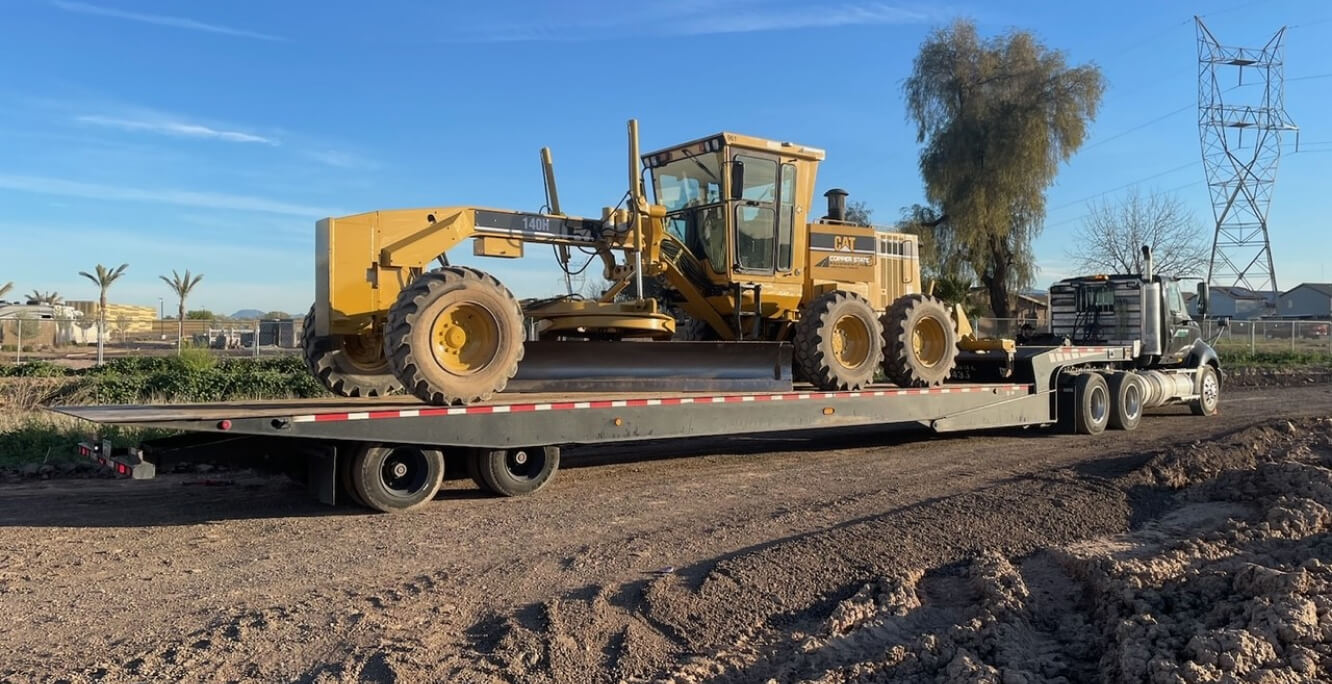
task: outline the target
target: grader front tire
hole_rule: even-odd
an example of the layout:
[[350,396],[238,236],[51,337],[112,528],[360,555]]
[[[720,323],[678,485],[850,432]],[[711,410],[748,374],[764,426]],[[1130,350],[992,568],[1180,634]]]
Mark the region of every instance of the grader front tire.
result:
[[401,386],[391,369],[377,337],[344,336],[320,337],[316,336],[315,311],[313,306],[305,317],[302,335],[302,346],[307,367],[322,386],[337,395],[347,397],[377,397],[391,394],[399,390]]
[[917,294],[900,297],[881,319],[884,336],[884,370],[887,377],[900,387],[927,387],[940,385],[948,379],[956,364],[957,352],[957,337],[955,325],[947,309],[940,300],[929,295]]
[[872,309],[864,299],[853,293],[837,291],[824,294],[808,303],[802,310],[795,331],[794,357],[796,374],[812,383],[820,390],[831,391],[857,390],[871,383],[875,372],[882,360],[881,329]]
[[394,374],[410,392],[427,403],[438,405],[464,404],[482,401],[503,390],[514,375],[523,356],[523,327],[521,310],[513,295],[494,277],[475,269],[454,266],[424,273],[403,290],[389,312],[385,342],[387,355]]

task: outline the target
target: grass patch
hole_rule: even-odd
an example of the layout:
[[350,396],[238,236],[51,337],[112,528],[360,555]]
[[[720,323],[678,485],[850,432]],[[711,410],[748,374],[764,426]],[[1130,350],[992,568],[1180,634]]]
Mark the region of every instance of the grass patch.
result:
[[145,440],[170,435],[170,431],[152,428],[140,428],[110,425],[98,425],[66,416],[44,411],[0,412],[0,467],[14,467],[28,463],[57,463],[83,460],[74,454],[74,447],[78,442],[109,438],[116,447],[136,445]]
[[1322,351],[1228,350],[1220,353],[1222,368],[1238,368],[1242,367],[1263,368],[1289,368],[1332,367],[1332,354]]

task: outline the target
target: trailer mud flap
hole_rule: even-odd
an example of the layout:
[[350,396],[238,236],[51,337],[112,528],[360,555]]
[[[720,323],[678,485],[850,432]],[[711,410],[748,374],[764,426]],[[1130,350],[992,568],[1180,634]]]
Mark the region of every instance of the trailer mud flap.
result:
[[791,363],[793,350],[788,343],[768,342],[678,342],[540,341],[526,343],[524,358],[508,386],[508,390],[525,392],[548,391],[586,392],[605,391],[788,391],[792,389]]

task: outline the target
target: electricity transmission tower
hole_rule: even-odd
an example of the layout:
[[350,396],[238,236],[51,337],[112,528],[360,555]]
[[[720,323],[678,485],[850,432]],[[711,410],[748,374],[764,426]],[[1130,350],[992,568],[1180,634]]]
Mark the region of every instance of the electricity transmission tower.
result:
[[[1295,132],[1298,146],[1298,128],[1284,110],[1283,27],[1260,49],[1221,46],[1199,17],[1195,17],[1198,41],[1199,81],[1198,105],[1201,151],[1216,223],[1208,276],[1209,285],[1242,287],[1275,300],[1277,281],[1271,252],[1267,218],[1281,151],[1281,137],[1284,132]],[[1223,82],[1235,84],[1222,88]]]

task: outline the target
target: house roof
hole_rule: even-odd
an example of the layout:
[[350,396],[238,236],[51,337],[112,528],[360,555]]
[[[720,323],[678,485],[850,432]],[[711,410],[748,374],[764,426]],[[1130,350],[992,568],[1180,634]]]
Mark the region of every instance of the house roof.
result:
[[1239,286],[1215,286],[1210,288],[1211,292],[1216,293],[1220,293],[1235,299],[1258,300],[1266,300],[1271,298],[1278,293],[1271,292],[1267,293],[1255,291]]
[[1332,283],[1302,283],[1282,294],[1282,296],[1288,295],[1296,290],[1303,288],[1310,288],[1323,295],[1332,298]]

